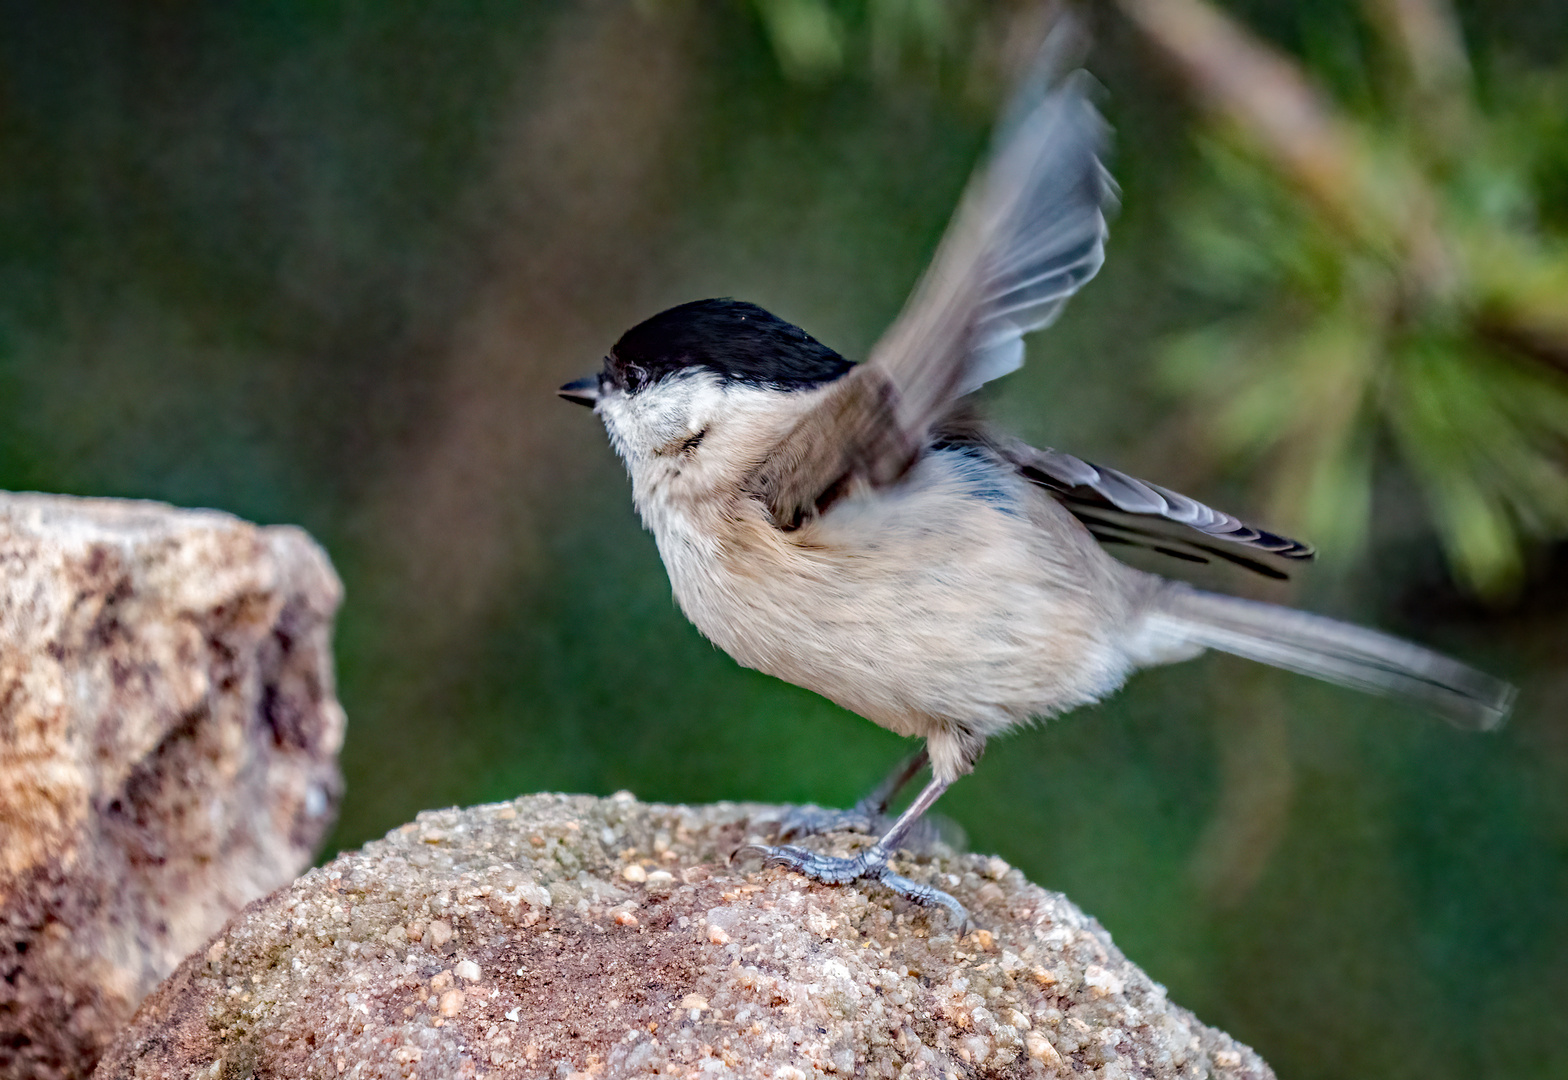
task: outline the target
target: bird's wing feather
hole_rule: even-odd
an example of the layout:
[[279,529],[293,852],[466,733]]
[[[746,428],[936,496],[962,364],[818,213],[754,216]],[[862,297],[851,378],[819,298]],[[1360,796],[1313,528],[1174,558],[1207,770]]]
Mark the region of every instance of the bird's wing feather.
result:
[[901,314],[873,350],[867,363],[891,379],[899,394],[899,422],[909,430],[923,432],[944,415],[951,400],[1022,364],[1022,335],[1050,324],[1074,292],[1093,276],[1103,262],[1107,209],[1114,200],[1114,187],[1098,157],[1107,139],[1107,127],[1088,98],[1090,79],[1081,71],[1050,89],[1026,88],[1013,120],[1005,125],[990,160],[971,182],[932,263]]
[[[842,378],[759,465],[749,486],[766,501],[775,521],[786,527],[817,511],[852,479],[882,486],[899,478],[923,449],[933,426],[947,414],[957,398],[1022,365],[1022,335],[1050,324],[1068,299],[1102,265],[1107,211],[1115,201],[1115,187],[1099,159],[1108,129],[1088,97],[1090,79],[1081,71],[1050,86],[1043,71],[1019,93],[988,161],[971,180],[933,261],[903,310],[864,363]],[[855,424],[881,425],[881,431],[857,430]]]
[[991,438],[988,444],[1032,481],[1051,491],[1105,545],[1129,544],[1188,562],[1224,561],[1275,579],[1288,578],[1290,565],[1314,558],[1312,546],[1256,527],[1177,492],[1055,450],[1034,448],[1014,439]]

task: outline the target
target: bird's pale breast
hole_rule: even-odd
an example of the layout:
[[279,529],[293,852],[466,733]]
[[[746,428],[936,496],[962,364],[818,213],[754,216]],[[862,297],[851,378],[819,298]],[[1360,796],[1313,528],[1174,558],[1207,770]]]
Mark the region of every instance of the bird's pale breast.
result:
[[703,523],[679,514],[647,514],[682,609],[702,632],[741,663],[807,687],[894,731],[926,735],[935,724],[959,723],[983,735],[1095,699],[1120,684],[1129,665],[1114,641],[1127,609],[1118,568],[1084,575],[1083,550],[1096,562],[1111,562],[1069,517],[1025,481],[965,451],[929,453],[902,483],[863,497],[850,496],[796,531],[773,528],[758,504],[746,500],[717,522]]

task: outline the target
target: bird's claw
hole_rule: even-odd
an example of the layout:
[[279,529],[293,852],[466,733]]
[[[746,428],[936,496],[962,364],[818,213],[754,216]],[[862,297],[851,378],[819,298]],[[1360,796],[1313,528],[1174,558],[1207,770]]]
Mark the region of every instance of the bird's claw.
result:
[[960,939],[976,928],[968,911],[957,899],[950,894],[899,875],[884,867],[877,880],[898,895],[921,906],[930,907],[940,906],[946,909],[952,918]]
[[798,846],[747,844],[736,850],[731,859],[744,854],[757,854],[765,867],[784,867],[822,884],[843,885],[862,879],[876,881],[905,899],[922,906],[945,908],[954,919],[961,936],[974,927],[969,915],[962,904],[952,895],[895,873],[887,866],[887,853],[874,846],[852,857],[838,857],[822,855]]

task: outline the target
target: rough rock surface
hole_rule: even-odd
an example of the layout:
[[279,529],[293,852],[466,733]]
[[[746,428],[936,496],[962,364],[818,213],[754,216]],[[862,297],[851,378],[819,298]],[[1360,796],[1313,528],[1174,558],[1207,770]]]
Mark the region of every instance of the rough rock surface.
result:
[[84,1077],[145,995],[243,905],[293,879],[307,864],[331,819],[341,784],[335,761],[345,722],[334,695],[329,632],[342,589],[326,557],[304,533],[294,528],[259,528],[218,512],[179,510],[153,503],[0,493],[0,1052],[0,1077]]
[[[986,929],[958,940],[941,914],[909,907],[875,887],[825,888],[784,871],[724,861],[768,813],[762,806],[646,806],[625,793],[609,799],[541,794],[502,804],[429,813],[248,908],[152,995],[100,1066],[97,1078],[249,1077],[493,1077],[754,1076],[800,1080],[819,1073],[869,1077],[1092,1076],[1104,1078],[1267,1078],[1273,1074],[1252,1050],[1199,1022],[1118,952],[1105,931],[1062,896],[1040,889],[999,859],[947,854],[901,861],[903,872],[954,891]],[[844,834],[813,841],[842,852],[865,840]]]

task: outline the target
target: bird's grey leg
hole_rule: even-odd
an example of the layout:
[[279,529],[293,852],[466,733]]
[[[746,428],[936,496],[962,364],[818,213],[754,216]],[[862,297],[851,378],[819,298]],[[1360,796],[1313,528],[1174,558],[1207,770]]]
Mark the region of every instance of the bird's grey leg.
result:
[[779,840],[788,840],[837,831],[876,833],[887,827],[886,814],[889,804],[929,761],[927,749],[923,745],[920,750],[904,759],[867,795],[849,809],[826,809],[812,805],[793,807],[781,818],[776,835]]
[[784,866],[823,884],[840,885],[864,878],[879,881],[901,896],[925,906],[943,905],[963,926],[968,924],[968,913],[954,897],[891,872],[886,865],[892,853],[924,814],[949,786],[949,781],[933,778],[881,838],[855,856],[846,858],[821,855],[800,847],[791,845],[772,846],[748,845],[738,852],[751,851],[761,854],[765,866]]
[[870,816],[884,816],[890,803],[898,794],[929,762],[929,752],[923,745],[920,750],[905,759],[871,792],[856,804],[856,809]]

